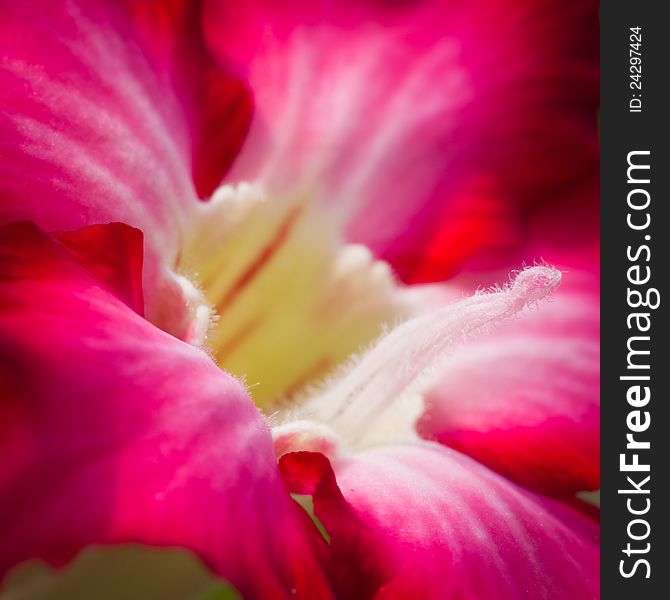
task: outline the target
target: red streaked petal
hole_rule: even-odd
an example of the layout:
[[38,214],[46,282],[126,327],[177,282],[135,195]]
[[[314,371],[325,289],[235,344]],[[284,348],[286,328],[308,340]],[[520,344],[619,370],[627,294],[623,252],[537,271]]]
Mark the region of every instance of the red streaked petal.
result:
[[133,542],[185,547],[197,552],[217,573],[230,580],[247,598],[294,598],[293,587],[307,598],[312,590],[326,598],[330,594],[316,559],[319,551],[318,536],[287,494],[278,474],[268,427],[238,382],[218,369],[206,354],[150,325],[90,276],[100,272],[97,265],[89,272],[76,263],[81,245],[74,254],[31,224],[26,222],[0,227],[0,486],[1,572],[23,560],[37,557],[60,565],[89,543]]
[[[178,0],[167,2],[116,2],[103,0],[39,1],[29,3],[5,2],[0,3],[0,115],[0,222],[29,219],[47,230],[68,230],[91,224],[120,221],[142,229],[145,239],[144,285],[148,319],[178,336],[188,338],[183,292],[170,269],[176,265],[184,221],[197,204],[198,194],[209,195],[222,177],[245,134],[250,111],[247,91],[212,63],[201,44],[198,4]],[[170,303],[173,315],[165,315],[159,304]]]
[[174,96],[181,103],[182,119],[189,129],[190,139],[186,140],[191,153],[191,173],[198,196],[207,199],[218,186],[239,150],[248,130],[252,109],[250,95],[242,82],[231,73],[225,72],[211,59],[202,41],[200,3],[187,0],[152,0],[139,3],[132,0],[124,0],[123,4],[138,38],[147,50],[147,54],[157,60],[153,65],[159,76],[167,75],[167,81],[174,89]]
[[[208,41],[222,60],[236,63],[247,75],[257,107],[250,135],[230,175],[235,179],[260,180],[271,187],[312,186],[324,204],[346,214],[348,239],[365,243],[394,266],[406,282],[442,279],[476,258],[496,264],[522,252],[538,220],[535,213],[560,212],[598,169],[597,121],[598,87],[597,3],[589,1],[437,2],[386,4],[370,2],[312,3],[296,0],[284,3],[248,2],[242,10],[219,0],[208,1],[204,25]],[[549,224],[552,235],[570,245],[584,245],[596,235],[598,196],[590,192],[579,208],[589,226],[575,229],[573,219],[561,218]],[[475,221],[487,235],[472,236]]]
[[144,308],[142,288],[142,267],[143,235],[140,230],[120,223],[111,223],[106,225],[93,225],[72,231],[54,233],[53,237],[65,245],[75,261],[86,269],[97,282],[104,284],[106,288],[141,316],[143,316]]
[[439,441],[469,455],[515,481],[544,493],[563,496],[599,487],[599,299],[597,279],[574,271],[564,274],[565,283],[557,292],[553,301],[518,319],[502,325],[488,335],[477,338],[458,348],[444,365],[439,380],[427,395],[427,410],[419,425],[421,434]]
[[[338,581],[340,595],[350,598],[404,599],[410,597],[446,600],[513,600],[517,598],[553,598],[594,599],[599,597],[599,539],[597,523],[569,507],[526,491],[459,453],[434,443],[420,443],[382,447],[335,464],[335,475],[324,457],[310,453],[285,454],[280,464],[289,484],[295,484],[295,468],[308,461],[313,488],[315,512],[330,535],[333,560],[341,569]],[[351,556],[356,559],[357,569],[351,567]]]

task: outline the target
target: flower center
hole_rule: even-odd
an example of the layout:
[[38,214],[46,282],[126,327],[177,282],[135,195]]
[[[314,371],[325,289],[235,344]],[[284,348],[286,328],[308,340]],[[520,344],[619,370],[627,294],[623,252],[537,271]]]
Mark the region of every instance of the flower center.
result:
[[404,316],[407,310],[387,264],[373,259],[366,247],[342,242],[337,218],[312,202],[314,194],[304,191],[270,198],[260,186],[241,185],[221,187],[210,201],[199,207],[184,241],[179,270],[199,285],[214,313],[205,344],[220,366],[245,381],[255,402],[266,411],[275,410],[289,401],[308,384],[319,379],[352,353],[357,351],[379,335],[383,324]]

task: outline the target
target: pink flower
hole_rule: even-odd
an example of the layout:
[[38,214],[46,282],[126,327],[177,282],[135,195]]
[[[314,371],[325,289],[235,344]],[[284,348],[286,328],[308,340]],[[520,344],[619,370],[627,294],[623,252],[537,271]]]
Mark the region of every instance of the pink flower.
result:
[[[598,436],[597,140],[595,134],[597,74],[596,4],[580,2],[385,3],[376,1],[327,3],[123,2],[75,1],[1,4],[0,348],[0,572],[34,556],[61,566],[88,544],[130,542],[189,548],[248,598],[598,598],[598,525],[574,494],[599,487]],[[505,278],[512,265],[543,257],[569,272],[542,263],[522,270],[499,288],[474,294],[473,287]],[[310,494],[328,541],[290,494]]]

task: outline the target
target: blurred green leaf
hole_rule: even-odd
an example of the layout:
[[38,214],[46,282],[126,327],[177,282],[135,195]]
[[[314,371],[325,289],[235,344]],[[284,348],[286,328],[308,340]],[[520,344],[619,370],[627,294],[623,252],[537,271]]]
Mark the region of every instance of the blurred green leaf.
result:
[[186,550],[174,548],[155,548],[137,545],[121,545],[105,547],[90,547],[78,555],[69,565],[62,569],[54,569],[40,561],[31,561],[18,566],[10,572],[0,589],[0,600],[236,600],[240,600],[240,596],[234,589],[209,572],[199,559]]
[[203,595],[199,600],[242,600],[242,598],[232,587],[228,585],[223,584],[217,586],[213,589]]
[[593,506],[600,507],[600,488],[599,490],[587,492],[586,491],[577,493],[577,497],[586,502],[593,505]]

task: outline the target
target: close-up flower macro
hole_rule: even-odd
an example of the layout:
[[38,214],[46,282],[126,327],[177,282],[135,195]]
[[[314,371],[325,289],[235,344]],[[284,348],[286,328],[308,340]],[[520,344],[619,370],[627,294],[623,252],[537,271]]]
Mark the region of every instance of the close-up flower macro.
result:
[[0,600],[112,599],[173,600],[276,599],[583,600],[600,598],[599,235],[599,60],[598,3],[587,0],[191,0],[0,0]]

